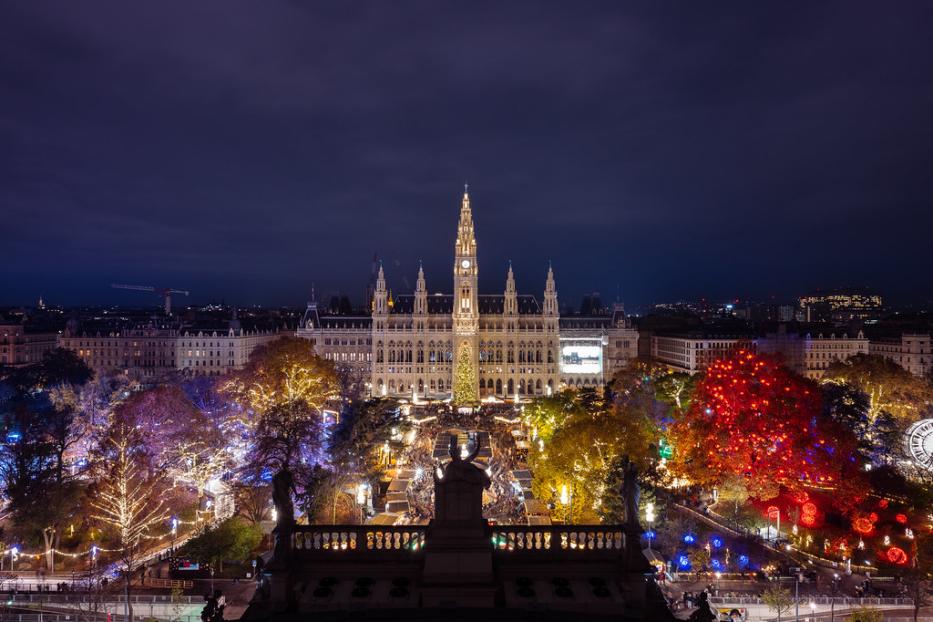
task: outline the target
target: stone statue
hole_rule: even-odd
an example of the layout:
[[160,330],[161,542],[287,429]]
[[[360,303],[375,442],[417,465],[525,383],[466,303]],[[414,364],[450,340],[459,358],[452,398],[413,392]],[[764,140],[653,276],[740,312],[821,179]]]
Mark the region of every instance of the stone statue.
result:
[[640,530],[639,512],[640,489],[637,481],[638,471],[636,466],[627,455],[623,459],[623,477],[622,494],[625,504],[626,526]]
[[449,452],[451,460],[443,470],[443,475],[439,477],[435,474],[435,524],[482,524],[482,499],[483,489],[488,489],[491,485],[491,481],[485,471],[472,463],[480,451],[480,441],[476,442],[473,451],[466,457],[462,458],[457,435],[450,435]]
[[294,489],[294,480],[290,471],[283,468],[272,477],[272,498],[276,513],[276,525],[273,531],[274,537],[274,544],[272,560],[270,564],[273,568],[278,569],[286,567],[291,555],[291,547],[290,543],[292,531],[295,524],[294,509],[292,498],[292,493]]
[[461,452],[458,442],[458,436],[451,434],[448,451],[451,461],[444,470],[444,482],[459,481],[465,481],[481,485],[487,490],[492,482],[484,470],[472,464],[480,451],[481,445],[478,436],[474,444],[474,449],[465,458],[461,456]]
[[292,493],[295,487],[293,477],[290,471],[286,469],[281,469],[272,477],[272,499],[277,515],[276,526],[286,525],[290,526],[295,524],[294,511],[294,505],[292,499]]

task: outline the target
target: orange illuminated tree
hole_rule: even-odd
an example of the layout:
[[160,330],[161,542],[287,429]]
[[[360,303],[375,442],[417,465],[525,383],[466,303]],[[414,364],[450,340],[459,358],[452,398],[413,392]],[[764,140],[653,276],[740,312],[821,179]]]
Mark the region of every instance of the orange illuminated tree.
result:
[[677,451],[670,467],[678,474],[695,483],[715,485],[732,476],[744,478],[750,496],[764,500],[776,496],[782,487],[793,491],[806,487],[837,488],[855,464],[853,456],[854,440],[851,433],[824,415],[818,386],[782,366],[776,358],[741,349],[729,357],[712,363],[697,387],[691,405],[673,426],[672,433]]

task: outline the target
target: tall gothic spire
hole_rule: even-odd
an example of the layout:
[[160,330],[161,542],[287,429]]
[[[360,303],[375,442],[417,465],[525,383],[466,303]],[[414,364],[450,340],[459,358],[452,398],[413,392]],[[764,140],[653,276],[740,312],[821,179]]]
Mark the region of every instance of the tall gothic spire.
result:
[[544,314],[554,316],[558,315],[557,300],[557,294],[553,271],[550,261],[547,276],[544,297]]
[[503,312],[507,315],[514,315],[517,311],[517,297],[516,286],[511,261],[510,259],[508,269],[504,299]]
[[380,260],[376,281],[373,299],[373,313],[377,315],[387,314],[388,310],[388,299],[385,276],[382,263]]
[[426,283],[422,264],[419,259],[419,269],[416,284],[413,313],[418,314],[426,314],[427,300]]
[[476,246],[473,221],[467,184],[465,184],[462,200],[458,227],[456,255],[460,256],[475,256]]

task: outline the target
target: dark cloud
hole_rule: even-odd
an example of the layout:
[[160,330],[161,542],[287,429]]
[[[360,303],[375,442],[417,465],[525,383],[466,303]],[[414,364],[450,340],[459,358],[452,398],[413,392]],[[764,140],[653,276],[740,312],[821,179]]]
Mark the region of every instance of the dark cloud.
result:
[[9,303],[44,297],[65,303],[130,300],[106,286],[115,279],[191,288],[197,300],[224,299],[245,303],[301,303],[313,281],[321,291],[361,292],[373,250],[385,257],[394,288],[403,289],[423,257],[431,290],[448,289],[460,183],[471,182],[484,289],[498,291],[511,257],[522,290],[541,291],[548,258],[554,262],[562,298],[575,301],[587,289],[614,293],[619,283],[631,302],[694,296],[790,296],[812,287],[867,283],[900,300],[929,299],[933,278],[927,268],[933,182],[933,38],[928,36],[933,9],[928,3],[762,3],[336,2],[221,2],[6,4],[0,11],[0,228],[0,277]]

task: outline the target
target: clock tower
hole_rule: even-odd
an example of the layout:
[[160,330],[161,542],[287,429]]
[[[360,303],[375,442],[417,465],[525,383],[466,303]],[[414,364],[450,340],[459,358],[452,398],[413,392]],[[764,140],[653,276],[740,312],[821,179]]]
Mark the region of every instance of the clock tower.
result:
[[478,401],[478,345],[477,338],[479,322],[478,293],[478,270],[476,258],[476,243],[468,188],[465,184],[455,247],[453,329],[454,335],[453,370],[453,401],[458,404],[471,404]]

